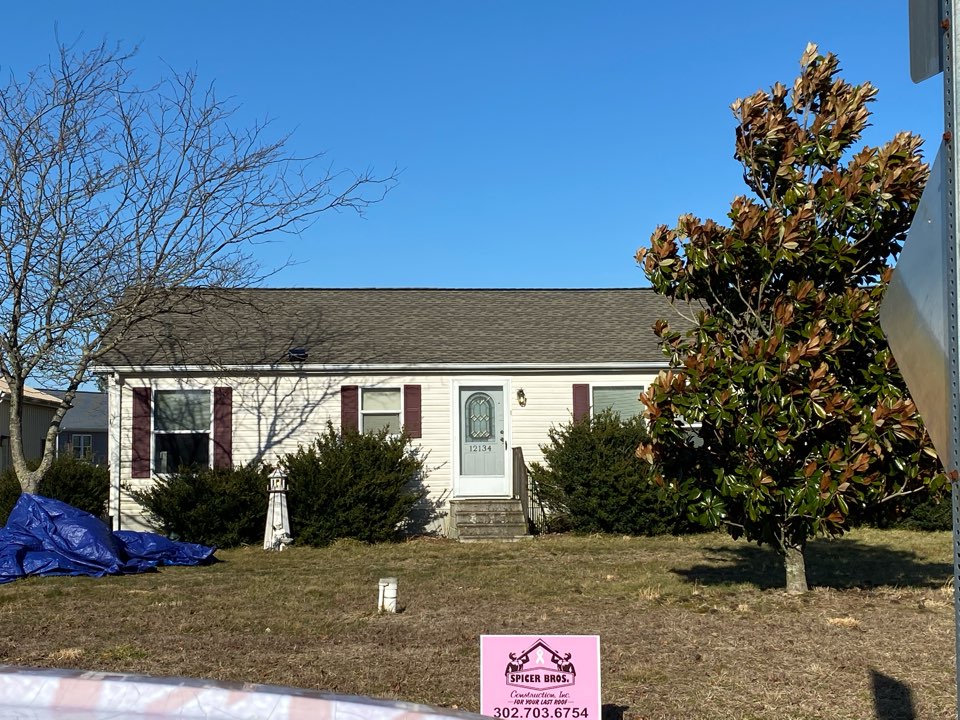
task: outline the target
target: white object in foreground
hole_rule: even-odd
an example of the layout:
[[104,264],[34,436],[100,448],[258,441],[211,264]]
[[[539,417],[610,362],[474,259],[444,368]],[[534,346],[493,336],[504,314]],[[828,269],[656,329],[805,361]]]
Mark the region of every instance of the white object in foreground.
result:
[[278,686],[217,682],[183,678],[157,678],[111,673],[29,669],[0,665],[0,719],[27,718],[34,720],[115,720],[121,718],[152,720],[166,718],[218,720],[313,720],[320,718],[347,718],[357,720],[480,720],[481,715],[401,702],[391,702],[356,696],[336,695]]

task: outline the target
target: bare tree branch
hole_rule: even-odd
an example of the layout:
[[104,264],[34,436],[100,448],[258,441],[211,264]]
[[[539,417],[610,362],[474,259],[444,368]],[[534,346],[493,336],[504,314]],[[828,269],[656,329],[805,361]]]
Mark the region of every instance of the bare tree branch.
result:
[[[19,79],[11,75],[0,91],[0,377],[10,388],[12,457],[23,489],[32,490],[51,462],[56,430],[77,387],[89,378],[89,367],[150,317],[174,311],[178,290],[189,287],[234,287],[254,284],[270,274],[252,262],[251,245],[276,238],[279,233],[300,233],[325,211],[352,210],[361,214],[396,185],[398,170],[381,177],[369,169],[357,173],[320,166],[323,156],[298,157],[288,151],[289,136],[272,137],[270,124],[263,121],[242,129],[231,125],[235,107],[217,97],[212,87],[201,88],[194,73],[175,74],[146,89],[135,85],[129,65],[133,54],[103,44],[87,52],[61,44],[52,62]],[[49,429],[46,455],[38,471],[28,472],[23,452],[21,433],[23,386],[28,381],[64,388],[68,392]]]

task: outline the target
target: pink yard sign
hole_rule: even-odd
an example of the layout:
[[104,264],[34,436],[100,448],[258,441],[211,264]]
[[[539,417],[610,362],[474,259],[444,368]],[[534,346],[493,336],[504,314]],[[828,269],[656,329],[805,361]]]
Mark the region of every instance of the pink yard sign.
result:
[[599,636],[530,635],[498,636],[486,635],[481,637],[481,714],[507,720],[601,720]]

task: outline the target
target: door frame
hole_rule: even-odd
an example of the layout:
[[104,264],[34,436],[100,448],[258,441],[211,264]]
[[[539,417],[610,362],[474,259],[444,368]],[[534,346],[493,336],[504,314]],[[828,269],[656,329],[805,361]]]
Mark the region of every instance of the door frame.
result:
[[[484,376],[482,377],[465,377],[453,379],[451,385],[451,412],[452,424],[451,429],[452,498],[471,497],[484,497],[509,498],[513,496],[512,459],[511,386],[510,377],[494,376]],[[505,445],[504,450],[504,490],[502,494],[482,495],[461,495],[461,470],[460,437],[461,422],[460,411],[460,388],[471,386],[503,386],[503,416]]]

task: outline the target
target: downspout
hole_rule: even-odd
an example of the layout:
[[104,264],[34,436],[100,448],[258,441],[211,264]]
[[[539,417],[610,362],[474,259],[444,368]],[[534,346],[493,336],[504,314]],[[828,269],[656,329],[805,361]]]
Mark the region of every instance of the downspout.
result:
[[118,391],[117,414],[117,429],[115,441],[110,448],[111,461],[114,468],[113,474],[115,485],[116,505],[113,526],[113,530],[121,530],[121,472],[123,413],[123,380],[119,373],[113,373],[113,379]]

